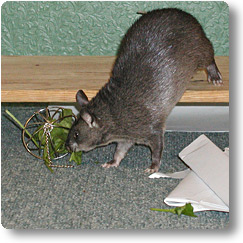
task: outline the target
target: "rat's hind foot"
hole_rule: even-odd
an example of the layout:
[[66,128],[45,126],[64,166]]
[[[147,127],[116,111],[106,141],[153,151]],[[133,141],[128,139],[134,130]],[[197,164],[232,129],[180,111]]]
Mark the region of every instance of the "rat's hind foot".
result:
[[118,161],[112,160],[109,162],[105,163],[101,165],[103,168],[118,167],[119,165],[120,164],[116,162]]
[[145,173],[151,173],[158,172],[160,166],[158,165],[152,164],[150,167],[145,170]]
[[211,81],[214,85],[218,86],[221,86],[223,83],[221,74],[217,67],[216,62],[215,64],[215,59],[207,68],[208,78],[208,82],[211,83]]

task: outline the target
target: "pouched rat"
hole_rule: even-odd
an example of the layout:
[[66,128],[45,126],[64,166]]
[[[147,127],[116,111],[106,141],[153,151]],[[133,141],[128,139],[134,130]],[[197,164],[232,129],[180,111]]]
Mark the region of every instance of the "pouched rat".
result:
[[89,101],[83,90],[77,92],[76,98],[81,108],[79,117],[70,130],[66,143],[67,147],[73,151],[89,151],[99,146],[103,146],[116,141],[117,145],[113,160],[102,165],[106,168],[118,166],[133,144],[143,144],[151,147],[152,157],[152,163],[146,172],[156,172],[160,167],[164,142],[165,123],[168,116],[185,91],[188,83],[197,69],[207,69],[208,81],[218,85],[222,84],[221,75],[215,63],[212,44],[207,38],[201,26],[195,18],[186,12],[176,9],[163,9],[161,10],[154,10],[143,15],[131,26],[122,40],[109,82],[102,87],[95,97]]

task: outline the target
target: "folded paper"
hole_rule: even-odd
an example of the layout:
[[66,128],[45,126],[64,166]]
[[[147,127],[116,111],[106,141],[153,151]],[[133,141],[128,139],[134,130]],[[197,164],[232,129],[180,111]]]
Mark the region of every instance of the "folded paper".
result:
[[201,135],[188,146],[179,153],[179,157],[191,168],[184,171],[171,174],[153,173],[150,178],[166,177],[177,178],[184,178],[174,190],[165,198],[164,202],[171,206],[182,206],[187,203],[191,203],[195,212],[199,211],[210,210],[229,212],[229,154],[228,149],[224,152],[217,147],[213,142],[208,139],[205,135]]

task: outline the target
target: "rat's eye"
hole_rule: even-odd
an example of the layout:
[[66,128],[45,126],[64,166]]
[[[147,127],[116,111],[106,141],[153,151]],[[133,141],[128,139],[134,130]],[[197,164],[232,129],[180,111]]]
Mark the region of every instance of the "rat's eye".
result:
[[77,132],[74,133],[74,138],[77,139],[79,135],[79,133]]

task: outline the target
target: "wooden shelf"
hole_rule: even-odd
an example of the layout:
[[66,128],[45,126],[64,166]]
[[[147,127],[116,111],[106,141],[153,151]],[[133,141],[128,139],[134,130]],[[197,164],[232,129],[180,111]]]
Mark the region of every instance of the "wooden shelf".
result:
[[[1,60],[2,74],[1,102],[75,102],[75,98],[76,92],[82,88],[89,98],[92,98],[104,84],[108,81],[115,58],[114,56],[2,56]],[[229,102],[229,57],[223,56],[218,56],[215,59],[223,78],[224,85],[220,87],[214,86],[206,81],[206,72],[200,71],[195,74],[180,102],[208,102],[225,103]]]

